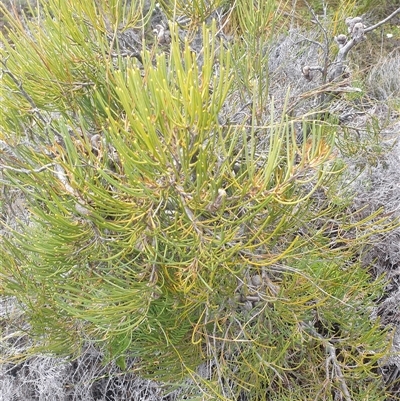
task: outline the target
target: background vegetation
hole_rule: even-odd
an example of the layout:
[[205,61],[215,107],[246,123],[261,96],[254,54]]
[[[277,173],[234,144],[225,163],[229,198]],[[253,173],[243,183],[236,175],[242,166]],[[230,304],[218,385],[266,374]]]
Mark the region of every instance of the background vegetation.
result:
[[[370,45],[380,63],[370,67],[364,44],[344,21],[355,11],[364,15],[365,25],[373,25],[397,9],[388,2],[386,15],[376,15],[370,3],[346,1],[321,3],[261,1],[117,1],[49,0],[21,9],[4,4],[1,9],[6,26],[2,38],[1,120],[0,124],[2,204],[0,287],[2,299],[2,390],[5,398],[112,400],[136,399],[249,400],[387,400],[396,396],[395,320],[387,315],[394,301],[393,276],[380,263],[389,259],[394,271],[397,256],[395,188],[376,196],[376,181],[390,189],[381,177],[395,175],[399,105],[398,98],[399,78],[389,69],[400,61],[396,52],[380,56],[376,43]],[[340,58],[342,32],[353,45],[347,58]]]

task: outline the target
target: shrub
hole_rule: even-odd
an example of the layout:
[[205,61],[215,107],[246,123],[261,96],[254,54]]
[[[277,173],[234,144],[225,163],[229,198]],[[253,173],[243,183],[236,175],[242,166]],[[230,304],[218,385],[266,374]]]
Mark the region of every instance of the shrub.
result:
[[[48,353],[77,358],[86,343],[97,347],[123,370],[130,366],[138,375],[174,385],[189,377],[194,390],[205,399],[278,399],[333,399],[340,394],[345,399],[382,399],[384,392],[377,378],[378,361],[387,351],[387,333],[370,317],[374,300],[379,296],[383,286],[360,267],[361,256],[371,236],[391,228],[379,211],[366,216],[352,208],[344,177],[346,166],[335,146],[338,126],[335,119],[305,121],[300,132],[295,132],[301,117],[291,118],[284,103],[277,116],[261,73],[268,64],[268,52],[257,59],[246,81],[243,54],[239,44],[218,39],[215,22],[196,33],[181,30],[176,25],[151,27],[152,17],[161,11],[137,2],[44,1],[35,19],[14,22],[1,51],[4,57],[1,105],[4,112],[0,127],[5,147],[2,156],[2,185],[20,190],[29,210],[29,224],[6,228],[0,244],[4,255],[0,263],[1,295],[15,297],[29,325],[30,353]],[[247,107],[236,100],[242,96],[251,98],[250,113],[237,123],[228,120]],[[264,37],[243,47],[255,56],[271,38],[269,31]]]

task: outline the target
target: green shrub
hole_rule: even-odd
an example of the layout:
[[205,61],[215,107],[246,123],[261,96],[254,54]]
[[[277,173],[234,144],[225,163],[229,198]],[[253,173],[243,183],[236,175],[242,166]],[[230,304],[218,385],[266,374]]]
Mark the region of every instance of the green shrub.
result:
[[[206,399],[270,399],[333,400],[337,393],[347,399],[384,399],[376,371],[379,359],[387,352],[387,333],[370,318],[373,302],[381,292],[381,281],[373,281],[358,261],[371,236],[389,228],[379,213],[366,217],[352,208],[343,176],[347,168],[335,149],[336,129],[335,121],[309,121],[301,139],[285,111],[276,119],[273,99],[258,96],[248,120],[238,124],[221,123],[222,115],[243,88],[237,79],[241,61],[216,39],[216,25],[202,27],[202,50],[196,55],[188,38],[181,40],[177,26],[170,26],[171,43],[166,47],[154,40],[149,13],[143,14],[140,1],[125,7],[123,2],[48,0],[33,21],[14,22],[1,52],[3,59],[1,135],[6,147],[2,154],[2,185],[20,190],[29,208],[30,223],[7,231],[0,244],[4,256],[0,263],[1,295],[16,297],[29,325],[29,335],[33,343],[31,352],[78,356],[84,343],[94,343],[123,369],[128,358],[136,358],[137,374],[174,385],[189,376]],[[197,370],[204,363],[209,366],[208,377]],[[127,48],[126,41],[139,36],[142,40]],[[270,121],[262,120],[258,111],[270,116]]]

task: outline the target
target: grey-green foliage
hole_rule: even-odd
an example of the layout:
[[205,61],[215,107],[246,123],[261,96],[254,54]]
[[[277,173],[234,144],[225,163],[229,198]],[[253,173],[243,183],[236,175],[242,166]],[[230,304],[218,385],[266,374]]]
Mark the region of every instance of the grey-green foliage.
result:
[[[133,363],[138,374],[173,385],[189,378],[192,387],[207,399],[268,399],[272,393],[277,400],[343,397],[385,399],[376,372],[377,363],[387,350],[387,334],[370,316],[373,300],[380,295],[381,284],[360,267],[359,256],[371,235],[390,229],[379,211],[363,217],[352,208],[341,178],[346,167],[335,150],[337,127],[334,120],[305,122],[300,138],[284,107],[277,118],[266,84],[257,73],[269,64],[267,55],[257,59],[251,80],[245,81],[239,45],[219,42],[215,24],[201,27],[202,46],[200,55],[191,50],[190,34],[181,42],[177,25],[170,24],[168,38],[154,38],[149,11],[144,14],[141,2],[125,3],[72,0],[43,2],[39,17],[22,25],[15,21],[1,51],[4,55],[1,106],[5,114],[0,125],[5,148],[2,154],[2,184],[22,192],[30,214],[29,224],[13,230],[10,226],[0,243],[4,256],[0,263],[1,295],[15,297],[24,313],[32,345],[27,355],[42,352],[78,357],[85,343],[95,345],[123,370]],[[251,114],[237,124],[220,123],[224,106],[232,114],[233,98],[254,95]],[[248,49],[256,54],[260,45],[255,41]],[[247,3],[236,11],[244,18]],[[275,19],[271,2],[268,18]]]

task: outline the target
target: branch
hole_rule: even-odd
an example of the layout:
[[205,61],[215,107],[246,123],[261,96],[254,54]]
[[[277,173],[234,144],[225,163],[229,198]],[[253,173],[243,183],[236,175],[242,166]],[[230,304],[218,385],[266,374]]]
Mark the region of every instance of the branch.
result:
[[[353,92],[359,90],[350,86],[343,88],[342,84],[350,75],[345,64],[347,56],[351,49],[356,45],[365,39],[365,34],[372,31],[387,22],[395,16],[400,13],[400,8],[396,9],[393,13],[376,24],[369,27],[364,26],[361,17],[349,17],[345,20],[348,30],[349,37],[344,34],[337,35],[334,39],[338,46],[339,50],[335,60],[330,65],[329,62],[329,43],[326,30],[319,21],[313,10],[306,1],[307,5],[323,33],[325,41],[324,57],[324,66],[310,66],[306,65],[302,67],[302,71],[303,77],[309,81],[313,79],[311,71],[320,71],[322,74],[322,83],[325,84],[327,80],[330,84],[335,83],[341,86],[339,92]],[[335,96],[336,90],[329,90],[321,94],[321,98],[319,102],[319,108],[324,108]],[[308,41],[323,48],[321,44],[312,40]],[[328,69],[329,65],[333,66],[328,77]],[[297,101],[293,108],[297,105]]]
[[331,80],[334,80],[340,77],[343,71],[343,65],[349,52],[355,45],[359,43],[365,39],[365,34],[373,30],[382,25],[388,21],[396,15],[400,13],[400,8],[399,8],[387,17],[376,24],[372,26],[368,27],[364,27],[361,17],[351,18],[347,18],[346,21],[351,38],[346,44],[344,35],[339,35],[337,39],[340,37],[342,40],[344,36],[344,41],[338,43],[339,45],[339,52],[337,56],[335,64],[337,65],[332,75]]
[[398,14],[400,13],[400,8],[399,8],[396,10],[390,15],[381,21],[374,25],[364,29],[365,34],[366,33],[371,31],[377,28],[387,22],[392,18]]

